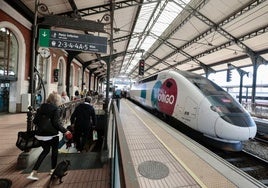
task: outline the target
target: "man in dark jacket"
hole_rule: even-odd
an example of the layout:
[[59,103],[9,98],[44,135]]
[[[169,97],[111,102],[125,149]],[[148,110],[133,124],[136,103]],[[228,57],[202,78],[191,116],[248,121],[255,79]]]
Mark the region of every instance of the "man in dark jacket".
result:
[[80,152],[84,149],[85,145],[85,144],[89,142],[90,137],[92,137],[92,132],[96,125],[96,118],[95,111],[92,105],[90,105],[91,99],[92,98],[88,96],[85,98],[85,102],[78,105],[75,110],[71,116],[71,123],[74,128],[74,143],[75,141],[77,151]]

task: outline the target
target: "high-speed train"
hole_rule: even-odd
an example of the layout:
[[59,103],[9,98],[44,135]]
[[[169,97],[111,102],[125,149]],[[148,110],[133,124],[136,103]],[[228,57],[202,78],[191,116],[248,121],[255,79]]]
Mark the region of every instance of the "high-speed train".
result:
[[242,148],[241,141],[245,141],[255,137],[257,129],[254,121],[246,110],[229,94],[219,86],[208,79],[200,75],[191,72],[167,70],[142,80],[132,86],[129,93],[129,97],[142,105],[158,111],[159,112],[177,119],[181,123],[201,133],[206,137],[218,143],[235,144],[240,145],[233,150],[241,150]]

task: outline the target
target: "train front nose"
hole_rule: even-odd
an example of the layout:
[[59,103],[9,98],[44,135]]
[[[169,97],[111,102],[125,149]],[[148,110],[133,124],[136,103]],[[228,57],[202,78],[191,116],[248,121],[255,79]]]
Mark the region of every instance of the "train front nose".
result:
[[255,137],[257,130],[256,125],[252,118],[247,114],[245,113],[241,113],[243,114],[227,114],[220,116],[217,120],[215,127],[216,134],[218,137],[227,139],[234,140],[244,141]]

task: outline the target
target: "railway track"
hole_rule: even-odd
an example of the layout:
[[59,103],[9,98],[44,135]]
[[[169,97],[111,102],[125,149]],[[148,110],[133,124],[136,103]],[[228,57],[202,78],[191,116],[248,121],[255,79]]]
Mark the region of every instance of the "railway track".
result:
[[[262,158],[257,155],[245,150],[239,151],[233,152],[235,151],[228,151],[216,148],[211,145],[211,143],[206,142],[200,133],[198,133],[194,131],[189,131],[189,129],[185,127],[184,128],[180,126],[178,130],[191,138],[213,152],[220,157],[226,161],[234,166],[263,184],[268,187],[268,161]],[[255,143],[257,142],[262,145],[266,145],[267,143],[267,147],[268,149],[268,145],[267,140],[260,136],[259,136],[255,138],[257,139],[251,140]],[[170,126],[174,127],[179,123],[175,120],[170,120],[170,118],[168,122],[167,122]],[[255,148],[253,144],[253,149],[257,149]]]
[[236,167],[262,183],[267,186],[268,186],[268,162],[246,151],[236,152],[229,152],[218,150],[214,150],[213,152],[222,158]]
[[[224,160],[228,163],[236,167],[236,168],[252,177],[256,180],[268,187],[268,161],[267,161],[260,157],[251,153],[251,152],[244,150],[236,152],[232,151],[228,151],[216,148],[211,145],[211,143],[206,142],[200,133],[191,130],[190,132],[188,128],[180,126],[178,130],[205,147],[213,152]],[[173,127],[179,123],[175,120],[170,120],[169,118],[168,124]],[[256,140],[258,139],[262,139],[258,137],[257,139],[253,140],[255,142],[261,142],[262,146],[267,144],[267,140],[260,140],[262,141]],[[267,147],[268,149],[268,144]]]
[[257,134],[255,138],[254,139],[259,142],[261,142],[265,144],[267,144],[267,148],[268,146],[268,134],[260,133],[262,132],[257,132]]

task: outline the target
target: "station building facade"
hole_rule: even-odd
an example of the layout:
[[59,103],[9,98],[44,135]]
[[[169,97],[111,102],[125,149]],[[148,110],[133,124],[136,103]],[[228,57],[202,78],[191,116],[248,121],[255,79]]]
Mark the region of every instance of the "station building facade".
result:
[[[25,112],[31,101],[30,86],[31,79],[32,53],[32,24],[25,18],[15,10],[3,1],[0,1],[0,113],[10,112],[11,113]],[[38,48],[36,51],[36,60],[35,65],[43,81],[45,90],[45,96],[54,91],[60,93],[66,90],[66,73],[68,53],[65,50],[48,48],[48,54],[42,54],[44,49]],[[78,91],[87,90],[91,90],[89,82],[94,82],[94,79],[90,79],[89,69],[84,71],[84,80],[82,80],[83,69],[81,64],[74,58],[71,63],[70,73],[69,96],[71,99],[77,89]],[[55,75],[55,71],[57,71],[58,79],[54,79]]]

